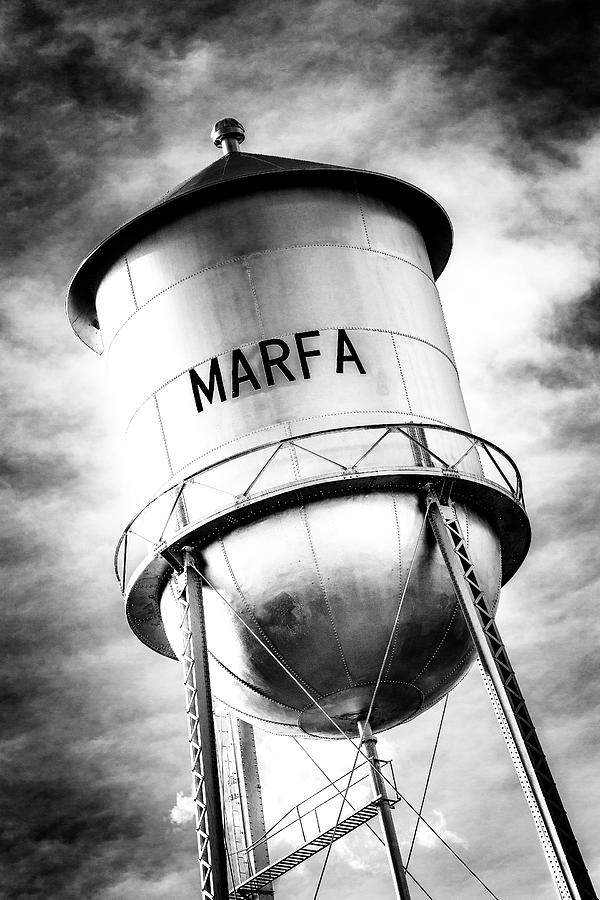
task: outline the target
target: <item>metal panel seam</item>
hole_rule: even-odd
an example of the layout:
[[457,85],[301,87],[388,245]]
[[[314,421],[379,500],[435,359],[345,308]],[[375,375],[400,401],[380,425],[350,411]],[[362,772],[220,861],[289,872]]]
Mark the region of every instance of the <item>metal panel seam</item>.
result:
[[249,616],[255,624],[256,628],[271,650],[281,661],[285,663],[302,684],[320,697],[320,693],[307,682],[285,661],[260,623],[255,615],[251,606],[242,590],[234,571],[222,537],[220,534],[217,541],[221,547],[222,553],[233,583],[246,610]]
[[[322,332],[329,331],[338,331],[342,328],[346,331],[362,331],[372,333],[388,334],[392,336],[400,337],[419,342],[439,352],[450,363],[459,379],[455,362],[450,358],[446,352],[436,345],[425,339],[411,334],[384,329],[350,325],[342,325],[340,326],[326,326],[315,329]],[[142,408],[153,396],[178,379],[186,375],[190,370],[204,364],[214,358],[219,358],[232,352],[236,347],[230,347],[219,352],[213,357],[208,357],[193,363],[154,389],[139,405],[131,416],[125,428],[126,435],[133,420]],[[239,345],[239,349],[256,346],[258,342],[254,340]],[[277,334],[279,338],[291,337],[296,332],[285,332]]]
[[416,682],[425,672],[429,667],[437,655],[447,637],[455,619],[456,619],[459,609],[458,601],[456,602],[443,635],[438,645],[419,673],[415,676],[414,681]]
[[410,260],[392,253],[367,247],[345,244],[326,242],[316,242],[304,244],[295,244],[252,252],[248,254],[242,254],[205,266],[198,270],[179,279],[156,293],[141,304],[137,305],[136,311],[129,316],[118,328],[106,349],[110,349],[115,339],[120,332],[135,315],[146,307],[154,300],[166,293],[173,288],[206,272],[221,268],[238,262],[243,263],[244,259],[293,250],[308,249],[320,247],[325,248],[349,249],[372,253],[404,263],[414,268],[430,281],[439,297],[439,293],[436,283],[427,272]]
[[[398,599],[398,607],[396,608],[395,615],[399,615],[398,610],[404,599],[404,592],[402,588],[402,550],[400,529],[396,499],[393,493],[390,490],[390,495],[392,502],[396,528],[396,532],[398,555],[399,576],[398,583],[399,596]],[[392,641],[390,646],[389,655],[385,670],[382,674],[382,681],[386,681],[386,677],[390,671],[397,644],[400,624],[400,619],[397,620]]]
[[353,181],[355,188],[355,196],[358,203],[366,239],[367,243],[368,249],[371,250],[371,245],[370,241],[364,212],[362,203],[360,198],[360,194],[358,189],[356,176]]
[[328,614],[342,661],[350,686],[355,687],[341,643],[338,631],[335,622],[326,587],[321,572],[312,538],[308,517],[304,503],[301,503],[298,508],[299,512],[304,524],[312,556],[324,601],[327,608]]
[[403,386],[406,397],[409,412],[412,416],[412,409],[408,390],[402,367],[399,356],[395,340],[394,332],[389,331],[391,338],[395,356],[402,381]]
[[[272,697],[264,691],[242,678],[230,669],[213,653],[209,650],[209,655],[214,662],[229,675],[238,682],[253,692],[274,704],[290,711],[296,715],[301,708],[288,705]],[[219,697],[217,699],[229,708],[233,709],[228,702]],[[263,720],[258,716],[252,716],[261,722]],[[319,693],[315,692],[314,696],[320,699]],[[275,720],[274,724],[278,724]]]
[[425,699],[438,691],[440,687],[450,680],[455,673],[461,668],[470,657],[475,658],[476,650],[473,644],[471,648],[464,654],[456,665],[437,683],[427,692],[423,694]]
[[135,312],[131,314],[130,318],[138,311],[140,307],[139,307],[135,292],[131,273],[129,263],[127,256],[124,256],[124,260],[128,276],[130,286],[135,308]]
[[258,297],[248,258],[244,255],[242,263],[248,279],[250,289],[252,296],[258,324],[262,338],[265,339],[265,331]]
[[165,452],[171,476],[173,476],[174,472],[168,448],[166,436],[158,402],[157,392],[152,395],[154,396],[155,406],[158,418],[159,425],[162,436]]

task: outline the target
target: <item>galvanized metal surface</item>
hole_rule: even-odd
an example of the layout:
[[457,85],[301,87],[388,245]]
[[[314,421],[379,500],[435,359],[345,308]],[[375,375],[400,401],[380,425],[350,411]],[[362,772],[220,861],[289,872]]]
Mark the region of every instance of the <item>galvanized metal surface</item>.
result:
[[250,843],[244,819],[243,802],[244,786],[239,774],[238,760],[233,736],[235,728],[235,718],[227,708],[217,702],[213,702],[215,730],[221,787],[224,831],[225,831],[230,880],[234,883],[247,880],[254,872],[249,855],[245,851],[246,846]]
[[[253,181],[256,191],[243,178],[244,154],[234,153],[214,185],[216,194],[205,193],[207,172],[171,197],[169,211],[158,209],[143,221],[157,228],[127,226],[94,258],[98,273],[97,312],[131,458],[131,486],[136,484],[141,505],[165,489],[174,488],[158,552],[175,565],[183,537],[203,554],[207,577],[318,699],[324,711],[352,734],[367,710],[413,551],[418,561],[371,718],[376,731],[407,720],[438,700],[465,674],[474,652],[436,548],[417,540],[420,486],[424,469],[438,468],[435,477],[454,476],[461,485],[465,525],[489,592],[497,598],[503,554],[510,574],[522,559],[528,542],[527,527],[521,527],[515,552],[504,551],[514,521],[526,520],[519,492],[498,468],[508,487],[489,491],[479,454],[489,449],[472,437],[434,278],[440,262],[430,263],[432,247],[447,238],[447,221],[433,241],[422,210],[440,209],[413,192],[384,195],[382,180],[329,168],[326,176],[303,163],[272,165],[279,177]],[[206,603],[215,694],[240,714],[279,729],[333,737],[331,723],[279,669],[222,603]],[[137,572],[127,598],[129,621],[144,641],[162,617],[174,648],[178,632],[168,624],[172,603],[167,570],[153,561]],[[71,289],[74,309],[94,278],[86,263]],[[106,254],[128,238],[127,252],[109,263]],[[373,442],[364,429],[382,427],[386,433]],[[203,485],[187,476],[211,469]],[[216,496],[212,512],[206,515],[205,494]],[[400,434],[400,455],[387,436]],[[408,435],[394,427],[409,422]],[[240,497],[232,486],[245,483]],[[428,425],[441,426],[429,436]]]
[[[212,543],[220,536],[224,538],[238,525],[271,515],[279,515],[284,507],[294,507],[327,497],[336,499],[342,515],[345,497],[359,495],[366,499],[372,491],[384,494],[390,490],[415,493],[428,479],[440,484],[451,483],[453,496],[475,510],[479,509],[493,524],[492,528],[500,535],[504,578],[508,578],[521,561],[527,549],[529,538],[527,518],[519,501],[521,491],[519,474],[501,453],[491,448],[496,455],[494,464],[480,445],[478,449],[469,435],[454,435],[463,441],[454,460],[466,465],[465,451],[476,454],[489,463],[490,474],[503,484],[512,484],[511,492],[492,482],[474,478],[442,464],[446,461],[437,458],[436,430],[429,427],[413,429],[429,446],[427,453],[430,462],[437,462],[439,469],[411,468],[404,473],[381,470],[381,457],[377,456],[372,469],[369,454],[358,452],[351,459],[354,470],[329,482],[319,475],[311,485],[291,484],[287,498],[279,487],[274,495],[261,493],[262,483],[256,476],[261,470],[268,483],[268,468],[257,464],[254,476],[247,482],[232,482],[230,488],[242,496],[213,520],[197,528],[200,521],[195,490],[205,499],[207,493],[222,503],[220,492],[201,487],[208,473],[183,492],[183,486],[158,499],[159,510],[149,509],[150,518],[140,517],[126,533],[119,559],[121,578],[126,591],[128,619],[138,637],[159,652],[170,655],[172,651],[165,633],[159,607],[160,593],[169,576],[170,566],[160,554],[172,554],[177,567],[178,548],[190,542],[199,547]],[[369,433],[365,446],[373,448],[373,453],[388,455],[387,441],[401,442],[406,456],[412,455],[405,449],[418,439],[411,436],[407,427],[398,432],[385,429]],[[177,510],[182,497],[193,514],[193,524],[185,529]],[[141,547],[145,558],[130,579],[129,574],[135,566],[135,550]],[[285,534],[277,533],[277,539],[285,545]],[[310,450],[311,442],[305,439],[300,444]],[[315,631],[315,641],[321,641],[321,635]],[[250,708],[245,706],[245,715],[250,717]],[[361,606],[361,597],[356,597],[357,605]],[[360,474],[361,465],[365,467],[365,474]],[[289,447],[281,450],[289,455]]]
[[266,829],[262,799],[262,792],[259,773],[253,726],[246,722],[232,716],[235,720],[234,739],[242,790],[241,798],[248,839],[247,844],[253,848],[249,851],[253,871],[257,872],[270,864],[267,841],[259,843],[259,839],[265,834]]
[[416,224],[424,238],[435,278],[444,270],[452,245],[452,228],[447,216],[438,203],[418,188],[390,176],[315,162],[254,154],[236,153],[216,161],[172,191],[160,202],[119,228],[99,245],[80,266],[70,285],[67,300],[67,313],[73,329],[83,342],[98,352],[102,352],[104,344],[97,317],[95,292],[110,267],[121,256],[127,256],[131,247],[141,239],[188,211],[235,194],[290,187],[294,185],[320,186],[326,189],[336,185],[351,191],[355,189],[384,197],[397,208],[402,209]]
[[[358,720],[367,713],[413,555],[414,566],[395,631],[393,648],[383,674],[371,719],[374,731],[389,727],[413,717],[436,702],[461,679],[473,661],[473,647],[445,567],[436,545],[419,535],[424,511],[414,493],[390,490],[302,504],[239,527],[203,548],[204,575],[301,681],[324,709],[346,732],[356,734]],[[214,695],[244,716],[260,718],[269,729],[335,738],[339,735],[324,714],[313,707],[293,680],[285,677],[274,659],[260,646],[214,592],[204,593]],[[500,557],[497,537],[485,520],[473,511],[460,510],[488,594],[497,600],[500,583]],[[173,648],[179,650],[171,590],[167,584],[162,596],[162,617]],[[256,548],[265,548],[266,557]]]
[[245,139],[245,129],[235,118],[226,118],[216,122],[211,132],[211,138],[215,146],[221,148],[224,154],[235,152],[239,152],[239,146]]
[[[141,503],[203,461],[218,460],[271,439],[282,438],[312,428],[409,417],[469,430],[451,349],[423,240],[410,220],[387,201],[348,190],[295,188],[228,198],[190,213],[141,241],[109,270],[98,289],[97,304],[109,369],[126,436],[131,472],[130,483]],[[223,395],[216,392],[199,413],[189,371],[208,385],[215,364],[223,378]],[[235,353],[241,353],[257,381],[244,378],[237,397],[231,375]],[[287,373],[277,366],[267,372],[258,342],[271,341],[271,353],[286,352]],[[344,330],[364,369],[350,358],[338,372],[340,329]]]
[[[234,885],[245,881],[270,864],[268,845],[264,837],[266,830],[262,800],[262,794],[253,728],[250,724],[239,719],[219,702],[213,704],[219,763],[229,869],[231,880]],[[273,897],[273,890],[268,890],[268,895]]]

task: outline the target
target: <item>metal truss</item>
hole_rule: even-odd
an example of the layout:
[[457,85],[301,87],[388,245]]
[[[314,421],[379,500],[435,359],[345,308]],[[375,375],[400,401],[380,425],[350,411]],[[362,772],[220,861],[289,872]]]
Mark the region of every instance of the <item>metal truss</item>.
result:
[[[411,421],[403,423],[381,423],[376,425],[350,426],[305,432],[294,437],[267,442],[199,469],[157,495],[130,522],[120,539],[115,554],[115,570],[122,592],[126,592],[132,556],[162,553],[185,531],[187,520],[180,512],[188,499],[193,505],[197,489],[206,489],[216,500],[193,518],[196,525],[229,514],[259,500],[308,485],[349,480],[368,474],[414,472],[426,468],[450,477],[466,476],[478,482],[501,490],[522,507],[523,502],[522,483],[518,469],[509,456],[497,446],[481,437],[444,425]],[[273,467],[280,453],[287,448],[293,448],[301,459],[303,455],[322,462],[322,470],[288,484],[264,488],[264,477]],[[350,436],[359,432],[372,433],[373,439],[355,460],[336,459],[321,453],[318,439],[324,436]],[[414,465],[378,466],[374,456],[376,449],[394,442],[399,449],[409,449]],[[441,444],[449,438],[455,442],[456,452],[450,460],[443,457]],[[241,475],[234,468],[227,472],[227,467],[243,458],[249,463]]]
[[201,586],[191,552],[186,549],[184,557],[184,584],[178,594],[181,636],[183,643],[182,659],[192,777],[192,795],[195,806],[195,817],[202,900],[228,900],[227,866],[214,728]]
[[598,900],[537,735],[491,610],[481,587],[457,518],[454,506],[450,503],[442,504],[436,493],[430,488],[427,493],[428,519],[447,567],[479,657],[483,678],[533,818],[558,895],[563,900]]

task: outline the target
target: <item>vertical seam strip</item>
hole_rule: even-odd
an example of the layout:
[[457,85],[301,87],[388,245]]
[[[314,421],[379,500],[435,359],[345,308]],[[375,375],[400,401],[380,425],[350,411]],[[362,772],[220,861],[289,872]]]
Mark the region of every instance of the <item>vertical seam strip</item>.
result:
[[432,655],[428,659],[423,667],[420,671],[414,678],[412,684],[417,687],[416,683],[426,671],[436,657],[445,641],[451,629],[459,611],[459,604],[457,600],[454,606],[446,628],[442,637]]
[[138,311],[139,307],[135,293],[130,269],[129,262],[125,255],[124,259],[129,281],[131,292],[135,307],[136,311]]
[[265,339],[265,331],[261,312],[255,285],[252,277],[250,265],[246,256],[244,256],[242,262],[248,279],[258,323],[262,338]]
[[163,440],[163,443],[170,473],[171,476],[174,472],[168,448],[165,431],[162,419],[158,402],[157,393],[154,394],[155,405],[157,413],[160,428]]
[[[301,475],[300,468],[298,460],[298,456],[296,448],[293,444],[288,444],[288,449],[293,470],[295,480],[301,480]],[[291,440],[292,434],[291,425],[289,421],[285,423],[285,433]]]
[[[401,538],[396,498],[391,493],[396,528],[399,572],[398,581],[398,590],[399,594],[398,601],[397,614],[399,606],[403,601],[402,580],[402,555]],[[390,649],[387,665],[383,674],[382,681],[389,676],[396,649],[400,627],[400,616],[396,625],[395,631]]]
[[[439,297],[439,291],[437,291],[437,284],[436,286],[436,290],[438,293],[439,303],[441,314],[441,316],[447,338],[450,351],[451,358],[456,369],[456,363],[453,349],[451,341],[444,311],[443,306]],[[460,377],[458,374],[458,368],[456,371],[460,381]]]
[[392,342],[395,355],[403,386],[405,394],[409,412],[412,416],[412,409],[411,405],[408,391],[403,371],[398,352],[394,334],[389,331]]
[[355,191],[355,195],[359,208],[368,249],[371,250],[371,245],[366,223],[366,220],[356,180],[356,178],[354,179]]
[[275,655],[293,674],[301,683],[315,695],[320,698],[322,695],[315,687],[307,682],[292,668],[288,662],[277,649],[261,624],[242,590],[237,578],[233,570],[223,539],[219,536],[218,541],[221,548],[223,557],[233,583],[247,614],[252,621],[270,649]]
[[310,548],[324,601],[326,605],[330,622],[334,633],[336,642],[342,661],[349,683],[350,687],[354,687],[355,685],[349,670],[335,623],[325,584],[322,576],[313,542],[307,514],[304,504],[301,504],[299,508],[306,532]]

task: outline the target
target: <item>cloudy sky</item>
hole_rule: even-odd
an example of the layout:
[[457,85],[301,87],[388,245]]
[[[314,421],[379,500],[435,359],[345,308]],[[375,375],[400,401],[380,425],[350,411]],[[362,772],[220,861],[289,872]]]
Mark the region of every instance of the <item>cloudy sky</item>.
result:
[[[128,630],[111,568],[112,551],[125,520],[124,484],[102,360],[78,343],[66,325],[62,301],[73,269],[107,232],[217,157],[208,136],[215,119],[232,114],[246,124],[248,150],[370,168],[415,182],[441,201],[455,223],[455,254],[439,284],[474,430],[504,447],[521,466],[534,533],[528,562],[503,594],[498,620],[591,875],[600,884],[598,725],[599,472],[597,462],[600,332],[600,133],[599,15],[592,0],[384,0],[367,4],[352,0],[175,2],[7,0],[2,9],[3,288],[0,300],[3,382],[3,590],[0,664],[3,686],[0,782],[3,866],[0,895],[9,898],[93,898],[97,900],[192,897],[198,892],[193,828],[185,816],[188,753],[178,666],[142,647]],[[502,900],[554,897],[539,844],[476,670],[452,693],[425,813]],[[365,828],[334,847],[319,896],[324,898],[392,897],[384,854]],[[287,739],[259,738],[269,817],[322,783],[307,758]],[[380,739],[380,752],[394,757],[397,776],[410,801],[418,803],[440,714],[440,708]],[[432,896],[449,900],[490,896],[426,833],[417,842],[410,867]],[[280,882],[279,897],[312,898],[322,862],[319,857]],[[338,775],[351,765],[351,748],[329,744],[316,751],[327,772]],[[413,820],[401,806],[396,815],[402,844],[409,844]]]

